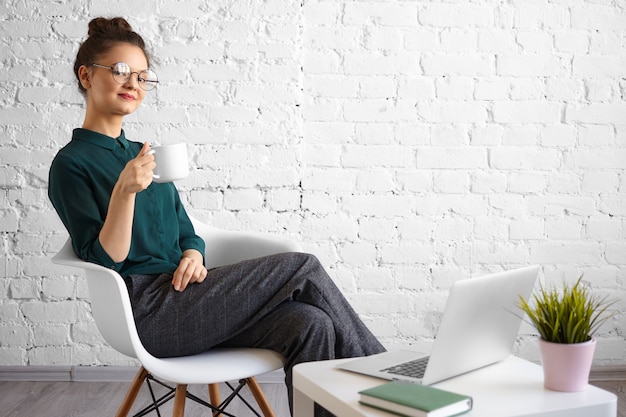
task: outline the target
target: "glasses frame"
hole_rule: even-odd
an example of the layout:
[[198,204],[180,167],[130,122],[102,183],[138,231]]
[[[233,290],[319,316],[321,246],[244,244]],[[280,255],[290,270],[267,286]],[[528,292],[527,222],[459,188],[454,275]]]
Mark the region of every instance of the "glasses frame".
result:
[[159,83],[158,79],[156,80],[150,80],[140,77],[140,74],[144,72],[149,71],[156,77],[157,76],[155,72],[147,69],[139,71],[130,72],[124,82],[119,82],[115,77],[115,67],[120,64],[126,65],[130,69],[129,65],[123,62],[118,62],[112,66],[108,66],[95,63],[89,64],[94,67],[110,70],[113,80],[117,83],[121,85],[127,83],[131,78],[133,74],[137,74],[137,81],[140,88],[145,91],[150,91],[155,89]]

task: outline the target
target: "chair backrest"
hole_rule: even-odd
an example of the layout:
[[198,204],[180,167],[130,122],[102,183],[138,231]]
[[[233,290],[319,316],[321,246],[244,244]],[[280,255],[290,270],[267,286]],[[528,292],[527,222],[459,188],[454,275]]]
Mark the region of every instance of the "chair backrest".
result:
[[71,239],[68,239],[63,247],[52,259],[53,263],[84,269],[86,276],[91,302],[91,309],[93,317],[99,331],[107,343],[122,354],[135,358],[145,351],[139,339],[135,325],[130,302],[126,286],[121,276],[115,271],[102,266],[84,261],[77,257],[73,251]]

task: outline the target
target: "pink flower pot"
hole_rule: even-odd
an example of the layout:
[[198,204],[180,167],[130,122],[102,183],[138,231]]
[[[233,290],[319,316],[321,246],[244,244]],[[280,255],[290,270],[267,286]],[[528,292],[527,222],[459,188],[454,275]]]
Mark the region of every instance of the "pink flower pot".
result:
[[589,342],[570,344],[564,344],[547,342],[540,338],[539,345],[544,376],[544,387],[554,391],[571,392],[584,391],[587,387],[596,344],[596,340],[592,338]]

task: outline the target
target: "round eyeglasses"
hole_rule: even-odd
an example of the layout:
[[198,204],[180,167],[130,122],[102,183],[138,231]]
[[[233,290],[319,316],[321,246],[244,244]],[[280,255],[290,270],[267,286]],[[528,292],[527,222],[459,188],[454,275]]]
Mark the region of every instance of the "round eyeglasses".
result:
[[94,63],[91,64],[92,66],[105,69],[109,69],[115,82],[119,84],[124,84],[128,82],[133,74],[137,74],[137,81],[140,88],[146,91],[154,90],[159,82],[157,75],[152,70],[148,69],[137,72],[131,72],[130,66],[122,61],[111,66],[107,66]]

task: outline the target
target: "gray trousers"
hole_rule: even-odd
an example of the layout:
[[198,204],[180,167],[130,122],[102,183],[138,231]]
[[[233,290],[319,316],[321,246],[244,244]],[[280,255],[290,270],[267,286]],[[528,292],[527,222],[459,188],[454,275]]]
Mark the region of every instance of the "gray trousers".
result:
[[[285,370],[290,409],[292,410],[292,367],[298,363],[331,359],[364,356],[382,352],[384,348],[363,323],[315,257],[305,253],[285,253],[246,261],[209,270],[208,275],[203,283],[190,285],[181,293],[175,291],[171,284],[171,274],[151,275],[132,275],[126,279],[136,323],[141,341],[150,353],[158,357],[184,356],[202,352],[214,347],[254,347],[271,349],[282,354],[286,359]],[[316,415],[324,415],[326,411],[316,408]]]

